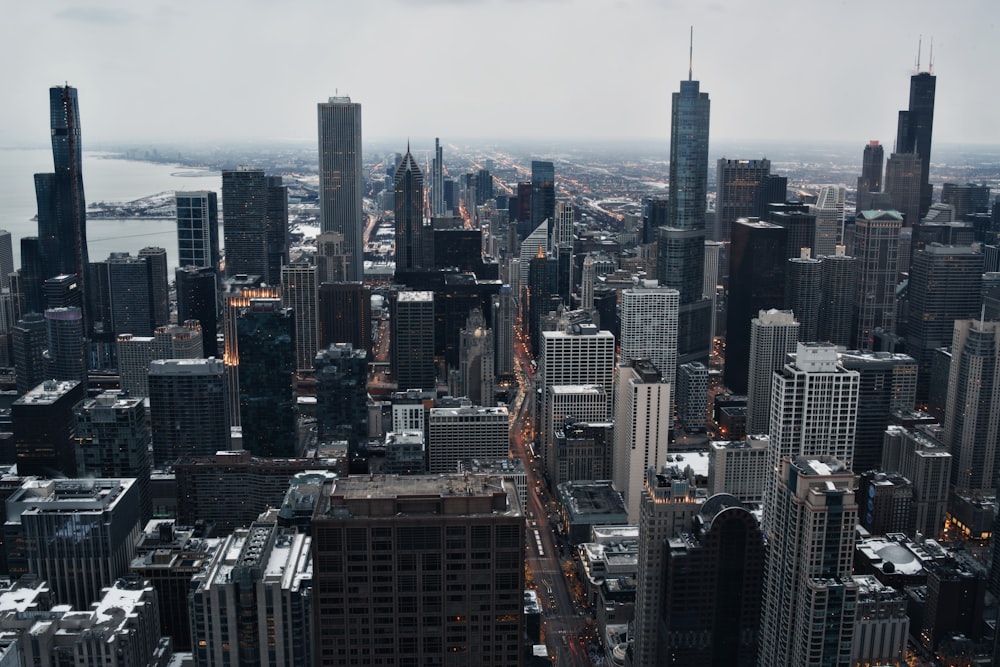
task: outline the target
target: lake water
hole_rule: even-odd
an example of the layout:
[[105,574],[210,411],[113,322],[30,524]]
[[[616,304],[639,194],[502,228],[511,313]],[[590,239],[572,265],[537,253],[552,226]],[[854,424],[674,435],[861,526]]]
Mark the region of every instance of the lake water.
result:
[[[221,173],[180,166],[125,160],[94,152],[85,152],[83,159],[84,190],[87,202],[127,202],[158,193],[180,190],[213,190],[221,194]],[[35,173],[52,172],[52,158],[50,149],[0,149],[0,228],[10,231],[12,236],[15,268],[20,266],[20,237],[37,235],[37,222],[31,219],[37,213],[33,177]],[[134,255],[144,246],[158,246],[166,249],[170,277],[177,262],[177,243],[176,224],[174,220],[128,219],[90,219],[87,224],[88,250],[91,261],[103,260],[112,252],[129,252]]]

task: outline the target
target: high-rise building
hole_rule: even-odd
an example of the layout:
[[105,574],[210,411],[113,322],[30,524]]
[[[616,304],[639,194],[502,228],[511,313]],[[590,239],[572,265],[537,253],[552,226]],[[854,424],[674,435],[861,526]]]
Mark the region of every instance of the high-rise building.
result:
[[856,371],[859,375],[859,395],[855,433],[853,467],[858,473],[878,468],[883,460],[882,453],[885,431],[891,420],[893,413],[900,412],[906,415],[914,410],[917,382],[917,362],[911,357],[902,353],[850,351],[839,354],[839,362],[847,371]]
[[852,316],[857,290],[857,260],[845,254],[845,246],[839,245],[832,256],[822,257],[820,294],[821,304],[819,311],[816,340],[829,342],[846,347],[850,345],[853,336]]
[[[144,257],[135,257],[126,252],[112,252],[104,263],[106,268],[111,321],[111,329],[115,334],[128,333],[143,336],[151,335],[154,328],[153,309],[153,283],[150,262]],[[94,285],[92,291],[100,291],[103,285]]]
[[363,231],[365,216],[362,205],[364,182],[362,158],[361,104],[352,102],[350,96],[329,97],[328,102],[317,104],[318,115],[321,233],[335,232],[343,235],[345,253],[347,257],[347,280],[364,281],[363,244]]
[[923,166],[920,156],[914,153],[892,153],[887,162],[885,180],[885,191],[889,196],[892,208],[898,211],[902,216],[903,223],[907,226],[913,226],[919,223],[922,218],[920,210],[922,185],[924,181],[922,171]]
[[573,234],[574,209],[571,202],[560,202],[555,205],[555,215],[552,236],[551,245],[552,249],[566,247],[572,248]]
[[200,323],[202,335],[203,357],[219,357],[218,336],[220,328],[219,319],[218,277],[215,267],[201,267],[181,266],[175,270],[175,281],[178,322],[186,322],[194,319]]
[[220,250],[218,230],[218,209],[217,194],[213,191],[177,191],[175,195],[178,242],[178,266],[182,268],[188,266],[219,268]]
[[440,217],[445,215],[446,211],[444,197],[444,176],[443,153],[439,138],[435,138],[435,155],[432,162],[431,175],[431,213],[432,217]]
[[884,149],[877,140],[872,140],[865,146],[863,154],[862,171],[857,183],[857,197],[858,207],[856,213],[866,209],[862,206],[865,195],[872,193],[882,193],[882,186],[884,155]]
[[917,397],[922,401],[928,397],[931,361],[935,349],[951,344],[955,321],[975,318],[980,315],[982,277],[985,257],[970,246],[944,246],[934,243],[919,250],[912,256],[909,280],[909,314],[906,331],[907,351],[920,364],[917,379]]
[[495,405],[495,391],[496,387],[494,331],[486,325],[481,309],[475,308],[471,311],[465,327],[461,330],[459,345],[459,366],[452,396],[466,397],[475,405],[489,407]]
[[[80,291],[86,294],[85,278],[89,262],[86,229],[86,209],[82,173],[82,154],[80,120],[77,90],[69,85],[50,87],[50,125],[54,172],[34,175],[38,209],[38,232],[41,266],[40,280],[63,274],[75,274],[78,278]],[[85,323],[89,320],[84,312]]]
[[608,331],[599,329],[592,324],[570,325],[562,331],[543,331],[538,370],[536,376],[536,386],[541,405],[536,405],[536,413],[541,416],[540,444],[544,456],[548,456],[548,451],[552,441],[552,426],[544,422],[549,412],[546,404],[548,387],[558,385],[599,385],[604,387],[609,397],[608,409],[611,410],[610,391],[614,383],[615,337]]
[[678,419],[684,427],[693,428],[699,428],[704,427],[707,416],[709,389],[709,368],[700,362],[691,362],[678,367],[675,395],[676,399]]
[[423,176],[408,147],[407,151],[395,172],[394,181],[395,243],[395,254],[397,271],[424,267],[427,253],[424,225],[424,197]]
[[[954,219],[960,221],[967,220],[970,215],[981,214],[988,214],[990,210],[990,187],[986,185],[969,183],[965,184],[947,183],[942,185],[941,203],[954,206]],[[0,232],[0,248],[2,248],[2,232]]]
[[46,321],[41,313],[31,312],[25,314],[23,319],[17,321],[12,331],[12,343],[17,391],[19,395],[23,395],[41,383],[46,378],[46,362],[44,353],[47,348],[47,336]]
[[618,366],[614,397],[615,440],[612,461],[612,479],[625,500],[630,523],[637,523],[640,515],[640,502],[647,469],[659,470],[666,460],[668,441],[673,425],[671,383],[648,359],[628,359]]
[[265,236],[266,250],[266,272],[264,276],[265,282],[272,285],[280,284],[282,267],[289,262],[289,254],[290,238],[288,220],[288,189],[283,184],[281,176],[268,176],[266,180],[267,188],[267,210]]
[[897,283],[899,238],[903,217],[898,211],[861,211],[856,218],[854,242],[858,265],[857,290],[853,310],[853,347],[864,350],[872,349],[872,333],[877,327],[887,331],[895,331],[896,309],[895,291]]
[[229,449],[231,439],[226,376],[223,360],[218,359],[163,359],[150,362],[149,378],[150,396],[150,418],[153,441],[154,465],[161,466],[184,456],[213,455],[216,451]]
[[367,355],[364,349],[356,349],[349,343],[336,343],[319,351],[315,356],[317,437],[322,441],[347,441],[349,473],[362,474],[368,472],[368,411],[367,378],[368,372]]
[[266,276],[268,267],[267,246],[268,184],[264,171],[247,167],[241,167],[236,170],[224,170],[222,176],[222,201],[224,222],[225,272],[229,277],[242,274]]
[[514,371],[514,347],[515,305],[512,291],[509,285],[502,285],[499,294],[494,296],[492,300],[495,350],[494,354],[495,368],[496,375],[511,375]]
[[[541,421],[549,432],[548,447],[545,451],[545,461],[549,483],[553,486],[572,479],[581,479],[567,477],[569,471],[578,468],[562,457],[571,454],[565,449],[560,447],[566,443],[559,440],[559,434],[564,432],[567,424],[577,422],[600,424],[611,424],[613,417],[610,411],[611,399],[609,395],[610,391],[601,385],[553,385],[547,387],[543,399],[546,411],[541,417]],[[586,475],[585,479],[592,479],[592,475]]]
[[[382,660],[404,667],[439,663],[460,666],[501,665],[515,667],[522,665],[524,550],[525,523],[514,486],[497,476],[467,474],[439,476],[354,476],[325,483],[312,517],[315,643],[314,664],[324,667]],[[359,581],[337,564],[348,560],[371,573]]]
[[[655,281],[645,281],[639,285],[622,290],[620,299],[621,311],[620,362],[626,362],[632,359],[649,359],[660,373],[664,381],[673,384],[676,378],[677,366],[677,341],[679,302],[679,293],[675,289],[658,286]],[[641,475],[638,479],[641,485]]]
[[[764,544],[755,516],[732,495],[721,494],[713,496],[703,504],[690,526],[664,543],[663,613],[656,639],[660,664],[711,666],[756,666],[760,628],[760,604],[764,563]],[[712,638],[707,641],[689,641],[691,636]]]
[[311,539],[292,528],[279,527],[271,515],[229,536],[201,571],[192,578],[190,595],[192,647],[198,665],[215,666],[250,663],[283,667],[313,664],[313,627]]
[[747,391],[746,432],[750,434],[765,434],[770,432],[772,375],[785,366],[788,354],[794,352],[800,337],[801,325],[792,311],[771,310],[760,310],[758,316],[751,320],[750,333],[750,352]]
[[[905,153],[915,154],[919,157],[920,167],[920,175],[919,217],[922,218],[929,210],[932,199],[932,186],[929,181],[929,175],[936,83],[936,77],[929,72],[916,72],[911,76],[908,108],[899,112],[895,152],[900,154]],[[889,178],[887,173],[887,192]]]
[[86,382],[46,380],[20,397],[11,405],[11,416],[17,457],[18,473],[23,476],[34,475],[44,477],[75,477],[77,473],[76,448],[76,419],[73,409],[86,395]]
[[[839,363],[836,345],[799,342],[793,360],[775,373],[772,388],[768,471],[777,471],[782,462],[797,457],[834,457],[849,468],[853,459],[860,384],[860,373],[847,370]],[[772,478],[765,490],[764,530],[769,534],[783,529],[774,516],[778,480]]]
[[433,389],[436,385],[436,371],[434,358],[435,344],[434,327],[435,319],[434,292],[422,291],[411,292],[401,291],[390,293],[390,323],[391,327],[390,352],[390,365],[398,386],[401,390],[414,389]]
[[296,432],[297,416],[296,402],[293,390],[293,378],[296,368],[296,354],[295,347],[297,323],[294,311],[282,307],[280,298],[252,298],[247,306],[240,308],[237,316],[236,329],[239,353],[239,392],[240,420],[244,448],[258,456],[281,457],[297,456],[298,444]]
[[996,455],[1000,438],[1000,425],[996,417],[1000,408],[1000,323],[976,320],[956,320],[954,330],[944,425],[944,440],[954,459],[950,479],[956,490],[967,491],[984,491],[995,488]]
[[[759,217],[757,208],[758,194],[764,179],[770,175],[770,159],[728,159],[723,157],[717,161],[717,194],[715,214],[716,229],[712,239],[722,242],[730,242],[732,225],[740,218]],[[785,201],[783,195],[779,201]]]
[[808,249],[803,247],[801,257],[789,259],[786,269],[785,307],[793,313],[800,324],[799,340],[808,341],[818,341],[819,323],[822,299],[822,260],[811,257]]
[[0,288],[7,289],[11,288],[10,274],[14,272],[14,268],[12,246],[12,237],[10,232],[6,230],[0,229]]
[[228,388],[228,398],[230,402],[230,414],[229,419],[232,426],[240,426],[241,420],[239,364],[240,366],[240,354],[238,330],[238,323],[241,313],[250,306],[254,299],[265,299],[280,300],[280,288],[261,285],[261,276],[239,276],[227,279],[223,286],[223,331],[224,352],[222,356],[225,363]]
[[92,398],[86,398],[74,408],[76,418],[77,460],[80,477],[115,478],[133,478],[139,496],[142,521],[148,520],[152,513],[152,504],[150,484],[150,422],[143,397],[131,397],[120,392],[109,391]]
[[21,254],[21,266],[18,273],[18,278],[22,303],[21,313],[40,312],[44,309],[44,300],[42,294],[42,285],[45,278],[45,270],[42,260],[41,243],[39,237],[22,237],[20,242]]
[[318,292],[317,267],[307,262],[300,261],[281,268],[282,305],[295,313],[295,341],[296,371],[311,370],[318,348]]
[[851,577],[858,507],[855,496],[856,478],[850,468],[834,458],[799,457],[783,458],[774,472],[776,491],[765,511],[771,515],[770,527],[765,530],[768,552],[764,571],[759,665],[794,666],[816,664],[850,664],[858,586]]
[[71,308],[49,308],[44,313],[47,335],[48,347],[46,353],[47,378],[80,382],[87,385],[87,361],[84,348],[85,344],[82,311],[77,307]]
[[147,262],[149,270],[151,324],[153,328],[167,325],[170,321],[170,311],[167,268],[167,254],[165,249],[160,247],[144,247],[138,252],[138,256]]
[[704,268],[704,246],[706,223],[710,102],[708,94],[699,91],[699,81],[689,80],[680,82],[680,91],[672,94],[671,140],[670,144],[668,222],[666,227],[660,228],[658,236],[657,275],[660,285],[677,289],[680,294],[680,304],[678,324],[678,363],[708,360],[711,344],[712,301],[703,297]]
[[343,235],[337,232],[325,232],[318,234],[315,241],[316,251],[314,256],[318,271],[318,280],[319,284],[330,282],[341,282],[346,280],[348,259],[345,249]]
[[335,282],[320,284],[318,292],[318,349],[324,349],[335,343],[349,343],[356,349],[368,350],[371,345],[371,289],[362,282]]
[[428,473],[445,473],[457,470],[458,462],[465,459],[496,460],[509,457],[510,439],[509,413],[507,407],[484,407],[467,405],[458,407],[441,407],[431,408],[427,417],[427,441]]
[[123,334],[117,337],[116,344],[121,389],[133,396],[150,397],[148,379],[151,361],[159,359],[195,359],[203,357],[203,333],[196,322],[189,320],[182,326],[174,325],[157,328],[153,336],[134,336],[130,334]]
[[746,394],[750,356],[750,328],[753,317],[762,310],[784,308],[785,288],[785,274],[787,266],[787,230],[777,225],[753,219],[737,221],[733,226],[730,253],[730,284],[727,314],[724,380],[727,387],[737,394]]
[[34,575],[48,583],[57,599],[80,610],[89,609],[101,596],[101,591],[127,573],[141,528],[139,494],[133,479],[80,479],[28,480],[6,500],[5,538],[8,545],[16,545],[13,554],[8,546],[8,556],[12,572],[18,571]]
[[881,470],[897,471],[912,483],[913,490],[910,534],[918,534],[939,540],[944,531],[947,506],[951,491],[950,476],[953,458],[943,443],[924,429],[909,429],[892,424],[885,430],[882,452]]
[[533,160],[531,164],[530,207],[530,219],[531,227],[535,228],[547,219],[550,225],[554,223],[555,211],[555,185],[554,166],[552,162]]
[[846,185],[825,185],[820,188],[815,206],[811,207],[816,216],[816,228],[813,255],[834,255],[836,245],[842,240],[845,214]]
[[817,238],[817,214],[813,207],[804,204],[784,202],[769,204],[765,212],[765,221],[781,226],[787,230],[786,257],[790,259],[800,257],[803,249],[811,249],[816,246]]

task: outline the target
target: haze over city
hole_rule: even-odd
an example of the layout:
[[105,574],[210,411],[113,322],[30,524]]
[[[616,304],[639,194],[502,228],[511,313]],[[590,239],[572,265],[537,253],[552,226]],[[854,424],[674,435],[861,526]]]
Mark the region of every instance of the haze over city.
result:
[[123,2],[10,3],[0,30],[0,55],[10,66],[3,75],[6,103],[0,110],[0,146],[36,145],[47,141],[45,102],[38,89],[68,81],[82,92],[87,148],[131,142],[315,140],[315,103],[339,92],[364,105],[364,140],[490,139],[569,140],[645,139],[667,143],[671,93],[688,74],[688,30],[694,25],[693,75],[712,96],[712,142],[739,139],[804,142],[881,140],[889,146],[922,39],[921,68],[928,68],[932,40],[934,71],[940,76],[935,114],[935,143],[995,143],[996,86],[988,85],[990,64],[1000,61],[996,4],[987,0],[954,3],[846,1],[829,5],[776,2],[671,3],[648,0],[524,2],[520,0],[377,0],[370,2],[231,2],[150,4]]

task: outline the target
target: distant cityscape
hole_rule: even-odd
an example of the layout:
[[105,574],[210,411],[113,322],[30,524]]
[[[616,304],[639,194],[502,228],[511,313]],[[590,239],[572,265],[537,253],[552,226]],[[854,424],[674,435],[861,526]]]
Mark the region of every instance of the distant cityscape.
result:
[[[69,84],[49,89],[52,171],[33,174],[36,214],[26,235],[0,230],[0,493],[5,511],[0,573],[0,666],[67,665],[701,666],[1000,665],[1000,147],[933,147],[936,76],[917,67],[898,111],[896,137],[859,137],[857,145],[715,149],[710,160],[711,96],[691,74],[671,96],[670,135],[645,144],[549,146],[451,144],[447,138],[371,146],[362,137],[363,101],[339,95],[317,103],[317,143],[225,148],[148,146],[114,149],[108,159],[176,165],[194,175],[221,174],[220,187],[141,193],[126,201],[87,201],[81,99]],[[154,221],[167,221],[176,245],[121,246],[96,258],[87,231],[101,220],[132,220],[139,243]]]

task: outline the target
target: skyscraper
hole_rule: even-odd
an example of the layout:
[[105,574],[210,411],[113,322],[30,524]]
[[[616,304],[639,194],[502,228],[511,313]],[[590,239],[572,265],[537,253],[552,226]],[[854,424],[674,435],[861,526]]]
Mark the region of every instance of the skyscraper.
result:
[[820,188],[815,205],[812,209],[816,217],[816,227],[813,254],[817,256],[833,254],[836,246],[842,239],[845,214],[846,185],[825,185]]
[[46,378],[46,367],[44,353],[47,348],[47,336],[46,321],[41,313],[29,312],[22,319],[17,321],[12,331],[12,343],[17,390],[19,395],[24,394],[38,385]]
[[371,328],[372,322],[371,299],[371,289],[362,282],[332,282],[319,285],[318,322],[319,329],[318,340],[318,349],[324,349],[335,343],[351,343],[355,349],[369,350],[371,343]]
[[266,272],[263,277],[268,284],[279,284],[281,279],[281,268],[289,262],[289,252],[290,238],[288,224],[288,198],[287,187],[283,185],[281,176],[267,176],[267,210],[265,236],[266,250]]
[[[524,632],[523,600],[525,524],[514,487],[498,476],[470,475],[354,476],[325,483],[312,516],[315,643],[315,664],[322,667],[382,660],[400,665],[448,664],[458,666],[501,665],[517,667],[523,664],[522,636]],[[341,564],[349,559],[372,575],[349,575]],[[375,568],[390,567],[386,574]]]
[[161,360],[150,362],[149,380],[150,394],[150,418],[153,437],[153,458],[156,465],[161,466],[184,456],[197,456],[214,455],[216,451],[230,449],[230,426],[225,368],[222,359]]
[[822,257],[819,317],[816,341],[827,341],[846,347],[850,345],[853,336],[852,323],[852,314],[857,288],[857,261],[854,257],[846,256],[844,245],[838,245],[833,256]]
[[183,323],[189,320],[196,320],[200,323],[202,332],[203,357],[218,357],[219,307],[216,269],[212,267],[183,266],[176,269],[175,276],[178,321]]
[[239,386],[240,422],[242,429],[244,448],[255,455],[265,457],[287,457],[299,455],[296,435],[297,408],[293,388],[293,378],[296,368],[296,352],[295,347],[297,323],[294,311],[282,307],[280,298],[251,298],[249,304],[239,309],[236,324],[239,354]]
[[533,160],[531,164],[531,188],[530,207],[531,215],[530,220],[532,229],[547,220],[553,225],[555,214],[555,189],[554,166],[552,162],[546,161],[537,161]]
[[877,140],[872,140],[865,146],[863,154],[862,171],[857,184],[857,199],[858,207],[856,212],[866,209],[863,205],[864,195],[871,193],[880,193],[882,189],[883,168],[884,160],[884,149]]
[[771,387],[774,372],[781,369],[785,365],[787,355],[795,351],[799,338],[800,324],[792,312],[772,309],[759,311],[759,315],[751,320],[750,333],[750,350],[747,395],[746,430],[748,434],[764,434],[770,432],[771,405]]
[[891,206],[900,213],[906,226],[913,226],[919,223],[922,217],[920,210],[921,197],[924,178],[922,172],[923,166],[920,156],[914,153],[892,153],[887,162],[885,177],[885,193],[889,195]]
[[116,338],[117,355],[121,389],[133,396],[149,397],[149,374],[151,362],[158,359],[195,359],[203,357],[202,330],[196,321],[188,320],[183,326],[173,325],[156,328],[152,336],[135,336],[131,334],[121,334]]
[[[655,281],[647,281],[639,285],[621,291],[621,310],[620,363],[635,359],[649,359],[658,370],[664,381],[673,384],[676,378],[677,365],[677,323],[679,304],[679,293],[674,289],[658,286]],[[636,485],[641,485],[644,468],[639,473]]]
[[317,104],[318,116],[321,232],[335,232],[343,234],[345,250],[348,262],[347,280],[364,281],[363,246],[363,232],[365,217],[362,204],[363,190],[361,107],[360,103],[352,103],[349,96],[330,97],[328,102]]
[[515,306],[512,291],[509,285],[502,285],[500,293],[492,297],[495,351],[494,355],[496,375],[511,375],[514,371],[514,346]]
[[225,268],[227,277],[243,274],[265,276],[268,268],[267,247],[268,189],[265,171],[241,166],[238,170],[224,170],[222,176],[222,192],[224,223]]
[[822,267],[822,260],[810,257],[809,249],[802,249],[802,256],[788,260],[786,272],[785,307],[794,313],[796,320],[800,323],[799,340],[808,341],[823,340],[818,337],[818,328],[822,299],[821,285]]
[[348,470],[351,474],[364,474],[368,472],[367,447],[368,438],[367,357],[365,349],[356,349],[349,343],[337,343],[319,351],[315,357],[318,437],[321,441],[347,440]]
[[431,175],[431,217],[441,217],[445,215],[446,211],[444,197],[444,176],[443,153],[439,138],[435,138],[435,155],[432,162]]
[[217,194],[212,191],[177,191],[175,195],[178,243],[178,267],[190,266],[218,268],[220,260],[220,251],[218,231],[218,209]]
[[423,176],[408,147],[407,151],[395,172],[394,183],[396,271],[425,267],[426,254],[424,227],[424,199]]
[[84,344],[84,333],[81,308],[76,307],[70,308],[49,308],[45,312],[48,346],[46,359],[48,372],[45,377],[59,380],[70,380],[87,384],[87,365]]
[[12,237],[9,231],[0,229],[0,288],[7,289],[11,287],[10,280],[10,275],[14,270],[12,247]]
[[732,242],[730,252],[730,286],[727,316],[726,351],[724,378],[726,386],[738,394],[746,394],[751,351],[750,346],[751,319],[760,311],[775,308],[784,309],[785,287],[785,273],[787,266],[787,230],[781,226],[752,219],[737,221],[732,230]]
[[670,432],[673,426],[671,383],[648,359],[629,358],[618,366],[614,395],[615,438],[612,459],[612,477],[616,489],[622,493],[627,509],[630,523],[638,523],[640,514],[640,502],[647,471],[651,468],[658,471],[665,462]]
[[951,481],[957,491],[990,492],[995,486],[995,476],[1000,428],[997,418],[1000,404],[1000,323],[975,320],[959,320],[954,323],[954,330],[944,426],[944,439],[953,457]]
[[[759,216],[757,208],[759,190],[766,177],[770,175],[770,159],[728,159],[723,157],[717,161],[717,192],[715,220],[716,228],[713,237],[715,241],[726,242],[731,239],[731,227],[738,219]],[[781,202],[785,201],[782,195]]]
[[970,246],[943,246],[933,242],[916,252],[911,261],[909,284],[909,315],[906,332],[907,352],[919,362],[917,381],[917,397],[922,401],[927,400],[930,378],[931,360],[936,349],[951,344],[955,321],[971,319],[980,315],[982,278],[984,258]]
[[63,381],[47,380],[19,398],[12,404],[11,413],[19,474],[23,476],[34,475],[45,477],[75,477],[77,473],[75,429],[76,421],[72,408],[86,396],[86,384],[76,381]]
[[153,283],[150,262],[144,257],[134,257],[126,252],[112,252],[106,261],[110,301],[112,331],[117,334],[126,333],[146,336],[151,335],[154,328],[153,315]]
[[299,261],[294,264],[283,266],[281,270],[282,303],[284,307],[292,309],[295,314],[295,342],[296,370],[300,371],[312,369],[318,348],[318,299],[317,268],[306,261]]
[[138,252],[138,256],[145,259],[149,267],[151,323],[153,328],[168,325],[170,318],[170,311],[167,270],[167,254],[165,249],[160,247],[144,247]]
[[435,348],[435,313],[433,292],[425,291],[412,292],[402,291],[390,293],[390,320],[391,330],[390,365],[398,386],[400,390],[415,389],[434,389],[436,385]]
[[672,104],[669,179],[668,226],[660,228],[658,238],[657,277],[661,286],[677,289],[680,294],[678,330],[678,363],[708,360],[711,343],[712,300],[703,297],[704,267],[704,246],[706,223],[710,103],[708,94],[699,91],[699,82],[692,80],[689,70],[689,80],[680,82],[680,91],[672,94]]
[[759,663],[771,667],[813,665],[841,665],[850,664],[858,585],[851,579],[858,506],[855,496],[856,478],[851,469],[833,457],[784,457],[773,473],[777,490],[765,511],[772,516],[770,526],[764,524],[768,551],[764,572]]
[[872,333],[875,327],[894,332],[896,315],[895,292],[898,276],[899,235],[903,219],[899,211],[862,211],[857,217],[855,224],[855,247],[858,260],[858,270],[857,290],[853,310],[853,346],[859,349],[872,350]]
[[[936,78],[931,72],[917,72],[911,76],[908,109],[899,112],[895,153],[911,153],[919,155],[921,179],[919,203],[919,217],[921,218],[928,212],[932,198],[932,186],[929,181],[929,173],[935,97]],[[932,70],[933,64],[932,60],[929,66]],[[917,68],[919,71],[919,55]]]
[[[86,229],[86,209],[82,173],[82,153],[79,108],[77,90],[69,86],[61,87],[50,87],[50,123],[54,173],[35,175],[35,186],[38,209],[38,235],[40,243],[42,267],[41,280],[60,274],[77,274],[81,292],[86,293],[85,278],[89,262]],[[84,312],[85,325],[89,321]]]

